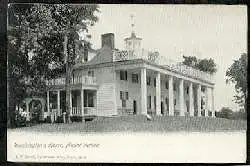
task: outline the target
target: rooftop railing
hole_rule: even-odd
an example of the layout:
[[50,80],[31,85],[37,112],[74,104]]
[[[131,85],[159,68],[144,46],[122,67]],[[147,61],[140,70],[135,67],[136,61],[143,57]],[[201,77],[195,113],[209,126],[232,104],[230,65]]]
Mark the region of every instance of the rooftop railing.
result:
[[[80,84],[91,85],[95,85],[97,84],[96,77],[86,76],[75,76],[70,79],[70,83],[73,85]],[[47,80],[46,85],[50,86],[61,85],[65,85],[66,83],[66,78],[64,77],[60,77],[62,78],[57,78],[49,80]]]
[[141,59],[146,60],[148,61],[164,67],[172,71],[176,71],[185,75],[201,79],[209,82],[214,83],[214,75],[210,74],[211,73],[204,72],[182,64],[167,58],[163,56],[160,56],[158,52],[153,52],[142,49],[143,50],[133,51],[129,51],[125,50],[121,51],[114,51],[113,54],[113,61],[120,61],[137,59]]

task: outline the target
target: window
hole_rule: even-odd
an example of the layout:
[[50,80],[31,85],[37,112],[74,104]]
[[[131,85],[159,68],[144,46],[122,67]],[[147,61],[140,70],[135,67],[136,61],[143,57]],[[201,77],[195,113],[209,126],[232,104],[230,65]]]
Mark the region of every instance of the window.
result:
[[151,78],[148,76],[147,79],[147,85],[150,85]]
[[169,88],[169,84],[168,81],[166,81],[165,86],[166,90],[167,89]]
[[94,77],[94,71],[93,70],[89,70],[88,72],[88,76]]
[[174,99],[174,104],[176,107],[176,99]]
[[138,83],[139,82],[139,78],[138,74],[132,74],[132,83]]
[[[94,107],[95,106],[94,101],[95,93],[92,91],[84,90],[84,107]],[[76,101],[77,103],[77,100]]]
[[190,101],[186,100],[187,112],[189,112],[189,102]]
[[123,98],[123,94],[121,90],[120,92],[120,98],[122,101]]
[[147,101],[148,99],[147,104],[147,106],[150,110],[151,108],[151,96],[148,96],[148,97]]
[[120,99],[123,100],[128,100],[129,99],[129,95],[128,92],[122,91],[120,91]]
[[72,94],[72,107],[77,107],[77,98],[75,94]]
[[156,78],[154,78],[154,87],[156,87]]
[[88,107],[94,107],[94,104],[93,93],[88,93]]
[[122,108],[126,108],[126,100],[122,100]]
[[169,105],[169,101],[167,97],[166,96],[165,101],[166,105],[168,106]]
[[186,91],[187,94],[189,94],[189,88],[187,88]]
[[154,107],[156,110],[156,96],[154,96]]
[[176,90],[176,84],[174,82],[173,89],[175,92]]
[[84,55],[84,62],[87,62],[88,60],[88,54],[86,52]]
[[120,80],[127,80],[127,71],[125,70],[120,70]]

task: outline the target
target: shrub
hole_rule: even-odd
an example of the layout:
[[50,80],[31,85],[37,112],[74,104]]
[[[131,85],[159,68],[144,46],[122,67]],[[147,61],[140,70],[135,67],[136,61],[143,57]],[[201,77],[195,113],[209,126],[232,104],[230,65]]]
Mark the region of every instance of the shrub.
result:
[[232,118],[233,119],[238,120],[236,119],[246,120],[247,119],[247,115],[246,112],[238,111],[239,112],[234,112]]
[[44,120],[44,123],[51,123],[51,116],[47,116]]
[[72,122],[81,122],[82,121],[82,117],[80,116],[72,116],[70,117]]
[[58,116],[55,122],[56,123],[63,123],[63,116]]
[[222,107],[222,109],[218,112],[216,113],[216,117],[223,118],[232,119],[233,115],[233,112],[230,108],[226,107]]
[[27,126],[28,122],[26,121],[26,117],[22,116],[19,114],[17,114],[15,120],[15,127],[22,127]]

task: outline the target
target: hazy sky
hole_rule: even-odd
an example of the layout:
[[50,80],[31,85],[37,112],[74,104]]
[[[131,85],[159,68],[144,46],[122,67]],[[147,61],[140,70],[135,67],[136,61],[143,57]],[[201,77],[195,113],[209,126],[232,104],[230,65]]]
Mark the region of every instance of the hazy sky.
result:
[[136,35],[142,38],[142,47],[148,50],[157,51],[163,56],[178,61],[182,61],[182,54],[189,56],[194,55],[200,58],[213,58],[218,66],[218,70],[216,74],[215,93],[215,108],[220,109],[224,106],[230,107],[234,109],[238,109],[238,105],[233,102],[234,86],[225,84],[225,73],[227,69],[234,61],[240,57],[240,54],[247,51],[247,10],[246,6],[207,5],[100,5],[99,21],[90,31],[92,36],[91,40],[93,44],[93,48],[101,48],[101,34],[111,32],[115,34],[115,47],[121,49],[125,49],[124,38],[129,36],[131,32],[130,22],[131,23],[130,15],[133,14],[135,17],[135,27]]

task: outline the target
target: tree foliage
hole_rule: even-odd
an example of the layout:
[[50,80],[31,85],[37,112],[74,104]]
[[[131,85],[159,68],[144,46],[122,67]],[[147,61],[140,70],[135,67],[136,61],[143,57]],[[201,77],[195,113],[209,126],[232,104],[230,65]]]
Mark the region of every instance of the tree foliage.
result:
[[245,120],[247,119],[246,112],[241,110],[238,111],[234,111],[228,107],[222,107],[220,111],[218,112],[216,112],[216,117],[223,118],[238,120],[241,119],[241,120]]
[[10,5],[8,9],[8,63],[7,61],[8,69],[8,75],[7,79],[8,83],[8,105],[7,118],[8,126],[12,126],[14,124],[13,119],[15,115],[15,109],[27,95],[26,87],[27,89],[26,79],[29,74],[30,68],[28,61],[28,57],[29,45],[30,41],[28,37],[28,32],[25,23],[25,19],[32,6],[26,4],[24,5],[21,4],[17,5]]
[[211,59],[198,59],[197,57],[193,56],[183,56],[184,60],[182,63],[185,65],[192,67],[201,71],[207,72],[211,74],[215,73],[217,70],[216,65],[213,59],[209,58]]
[[234,96],[236,103],[240,104],[242,107],[243,105],[246,111],[247,91],[247,55],[246,53],[242,53],[240,58],[237,60],[235,60],[233,64],[227,69],[226,74],[227,78],[226,82],[229,83],[231,82],[232,83],[235,85],[236,95]]
[[[11,99],[19,102],[27,95],[33,96],[34,95],[45,96],[46,87],[45,82],[48,79],[57,77],[68,71],[68,78],[71,74],[71,70],[65,68],[71,69],[72,65],[74,65],[76,54],[76,44],[79,39],[79,33],[84,31],[87,32],[89,26],[93,26],[98,19],[95,15],[95,12],[98,11],[98,5],[87,5],[55,4],[54,5],[48,4],[34,4],[30,5],[24,4],[12,4],[9,8],[8,19],[9,23],[8,27],[9,47],[8,58],[10,88]],[[16,100],[18,94],[23,95],[18,101]],[[65,35],[67,38],[67,42],[65,45]],[[17,91],[13,88],[18,88],[18,91]],[[16,104],[9,104],[13,106]]]

